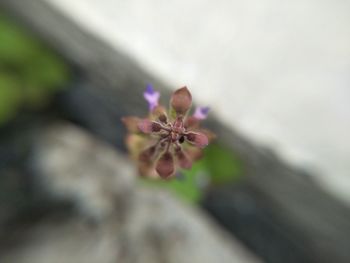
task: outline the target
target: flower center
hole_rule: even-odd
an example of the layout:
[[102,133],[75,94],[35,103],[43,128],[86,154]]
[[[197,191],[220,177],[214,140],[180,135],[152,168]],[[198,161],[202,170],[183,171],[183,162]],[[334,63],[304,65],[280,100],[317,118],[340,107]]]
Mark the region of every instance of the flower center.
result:
[[174,148],[176,151],[181,150],[181,146],[179,145],[184,142],[186,134],[186,130],[184,126],[184,122],[182,117],[177,117],[175,121],[171,123],[167,121],[161,120],[161,122],[156,122],[160,127],[161,132],[160,134],[160,138],[159,142],[161,147],[167,146],[166,147],[166,151],[169,151],[170,146],[173,144]]

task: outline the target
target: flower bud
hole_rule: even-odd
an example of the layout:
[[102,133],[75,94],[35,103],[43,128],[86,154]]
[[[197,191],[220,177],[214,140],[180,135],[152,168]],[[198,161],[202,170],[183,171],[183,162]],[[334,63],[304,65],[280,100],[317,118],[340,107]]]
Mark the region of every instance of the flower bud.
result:
[[163,123],[167,123],[167,118],[165,114],[163,114],[158,117],[159,121],[161,121]]
[[185,115],[188,110],[190,109],[192,102],[192,98],[191,94],[187,88],[186,86],[175,91],[172,96],[170,102],[170,104],[177,114]]
[[163,178],[167,178],[173,174],[174,172],[174,161],[173,157],[170,152],[167,151],[161,156],[157,163],[156,168],[157,173]]

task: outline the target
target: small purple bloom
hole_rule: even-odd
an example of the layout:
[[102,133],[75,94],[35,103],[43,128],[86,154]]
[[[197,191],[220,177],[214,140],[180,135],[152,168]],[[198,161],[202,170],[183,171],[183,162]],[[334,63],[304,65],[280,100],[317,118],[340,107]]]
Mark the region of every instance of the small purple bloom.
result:
[[144,93],[143,94],[146,101],[148,102],[150,111],[151,111],[156,107],[158,106],[158,102],[160,97],[160,93],[159,92],[154,90],[151,84],[148,84]]
[[211,109],[208,107],[197,107],[193,115],[193,117],[194,117],[200,120],[206,119],[209,111]]

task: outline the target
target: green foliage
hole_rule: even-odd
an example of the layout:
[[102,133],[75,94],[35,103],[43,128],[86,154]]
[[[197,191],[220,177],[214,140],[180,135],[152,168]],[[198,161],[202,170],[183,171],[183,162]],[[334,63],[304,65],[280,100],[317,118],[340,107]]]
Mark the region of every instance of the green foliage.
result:
[[20,109],[39,109],[47,104],[55,91],[64,87],[69,77],[69,72],[67,67],[60,57],[59,57],[37,40],[26,33],[26,32],[10,21],[4,15],[0,14],[0,124],[4,123],[13,118]]
[[17,79],[13,76],[10,75],[12,74],[5,74],[2,72],[0,72],[0,124],[7,121],[15,115],[17,111],[17,108],[21,100],[21,94],[19,90],[18,88],[17,90],[18,83]]
[[205,153],[203,158],[194,164],[191,170],[183,170],[180,177],[169,181],[163,180],[141,179],[141,182],[152,187],[158,187],[168,189],[174,192],[182,199],[191,203],[197,203],[201,198],[204,190],[203,188],[206,184],[213,185],[222,184],[227,182],[231,182],[239,178],[242,174],[242,170],[241,163],[233,153],[221,145],[215,144],[211,144],[205,149]]
[[241,165],[240,161],[238,159],[231,151],[224,147],[217,144],[213,144],[205,149],[204,159],[208,172],[211,176],[211,182],[214,184],[221,184],[232,181],[237,178],[242,174]]

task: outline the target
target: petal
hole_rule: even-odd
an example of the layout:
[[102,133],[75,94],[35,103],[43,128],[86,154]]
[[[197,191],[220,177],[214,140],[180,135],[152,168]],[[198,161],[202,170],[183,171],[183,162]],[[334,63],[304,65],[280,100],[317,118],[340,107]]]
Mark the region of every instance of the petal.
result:
[[208,113],[210,109],[209,107],[197,107],[193,115],[193,117],[194,117],[199,120],[203,120],[207,118]]
[[182,87],[174,92],[171,98],[170,103],[171,107],[174,109],[177,114],[185,115],[190,108],[192,103],[192,98],[191,94],[187,88],[188,87]]
[[139,155],[139,161],[148,163],[152,162],[152,159],[156,151],[156,147],[154,146],[152,146],[142,151]]
[[200,122],[201,121],[193,116],[188,116],[186,119],[185,124],[186,125],[184,125],[186,129],[191,129],[199,127]]
[[178,161],[179,166],[182,168],[186,169],[190,169],[192,166],[192,162],[188,155],[184,152],[181,150],[176,152],[176,156]]
[[132,133],[139,132],[138,125],[141,119],[137,117],[131,116],[127,116],[129,117],[124,117],[121,119],[123,123],[126,127],[128,131]]
[[163,178],[167,178],[173,175],[175,169],[174,166],[174,161],[173,157],[170,152],[165,152],[160,158],[157,163],[156,168],[157,173]]
[[152,85],[151,84],[147,84],[146,89],[144,93],[150,94],[150,95],[154,94],[155,91],[154,90]]
[[149,84],[148,84],[144,93],[143,94],[144,97],[147,102],[148,102],[149,106],[149,110],[151,111],[156,107],[158,106],[158,102],[160,97],[160,93],[156,91],[154,91],[153,87]]
[[159,123],[155,122],[153,122],[147,119],[144,119],[138,122],[138,126],[139,130],[143,132],[144,133],[148,134],[152,132],[159,132],[161,129],[161,125]]
[[208,138],[205,134],[198,132],[190,132],[186,135],[186,139],[191,143],[198,147],[203,148],[208,145],[209,141],[208,142]]
[[147,134],[152,132],[152,123],[151,121],[147,119],[142,119],[144,120],[139,121],[138,126],[139,130],[142,131],[142,132]]
[[161,131],[162,127],[159,123],[155,122],[152,122],[152,126],[151,129],[152,127],[152,132],[157,132]]

